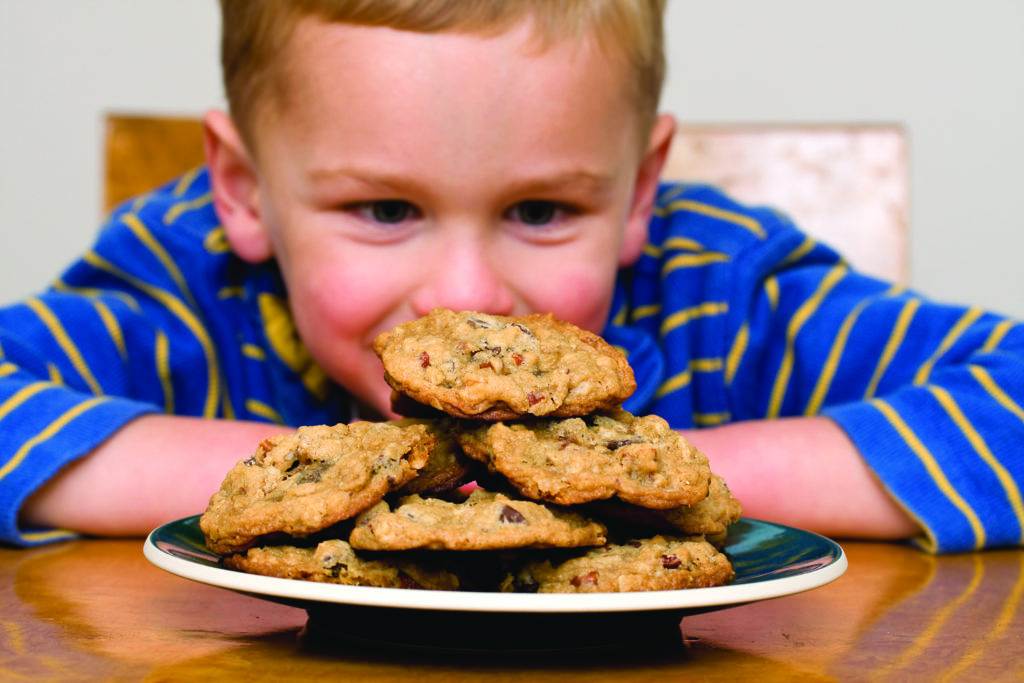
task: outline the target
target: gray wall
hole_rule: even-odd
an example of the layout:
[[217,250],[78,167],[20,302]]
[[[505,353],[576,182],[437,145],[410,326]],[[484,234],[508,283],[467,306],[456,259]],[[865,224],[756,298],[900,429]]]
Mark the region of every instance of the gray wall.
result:
[[[824,2],[820,0],[718,1],[670,0],[668,23],[670,72],[663,105],[682,119],[697,122],[897,122],[906,125],[911,139],[912,185],[912,285],[938,298],[981,305],[1024,318],[1024,209],[1016,202],[1024,192],[1024,5],[1017,0]],[[215,0],[140,1],[136,0],[0,0],[0,245],[0,303],[36,291],[88,245],[100,218],[101,120],[104,109],[195,114],[222,103],[216,56],[218,22]]]

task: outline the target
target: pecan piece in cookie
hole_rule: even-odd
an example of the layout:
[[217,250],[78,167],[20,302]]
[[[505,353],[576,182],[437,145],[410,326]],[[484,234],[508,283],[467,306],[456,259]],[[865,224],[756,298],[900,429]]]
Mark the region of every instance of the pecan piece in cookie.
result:
[[502,592],[532,592],[555,593],[653,591],[718,586],[730,581],[734,574],[728,558],[702,538],[655,537],[619,545],[608,545],[592,550],[581,556],[554,564],[549,560],[529,562],[505,578],[501,585]]
[[358,556],[347,542],[339,540],[321,542],[315,549],[290,546],[276,546],[252,548],[243,553],[225,557],[223,563],[230,568],[261,575],[338,584],[398,588],[419,588],[437,590],[457,590],[460,586],[459,576],[451,572],[395,557],[369,559]]
[[521,416],[576,416],[617,406],[632,394],[636,386],[633,373],[624,355],[596,335],[548,315],[532,314],[522,318],[436,309],[426,316],[399,326],[377,337],[373,347],[383,362],[386,380],[399,394],[457,417],[491,420],[512,419]]
[[540,503],[510,499],[506,496],[477,489],[462,504],[411,496],[402,499],[393,511],[384,501],[358,517],[349,541],[354,548],[374,550],[404,550],[418,548],[437,550],[483,550],[528,547],[538,548],[596,546],[605,543],[605,527],[574,512],[550,508]]
[[403,486],[425,465],[435,440],[423,425],[398,426],[385,423],[357,422],[347,425],[301,427],[294,433],[264,440],[251,458],[237,464],[227,475],[218,492],[213,495],[199,523],[210,549],[219,553],[237,552],[250,546],[262,535],[281,532],[294,536],[305,536],[352,517],[375,504],[387,493]]
[[557,420],[543,419],[514,424],[500,423],[467,429],[457,436],[466,454],[486,464],[490,470],[503,476],[526,497],[565,505],[579,504],[614,497],[637,506],[662,510],[698,503],[708,495],[710,472],[706,457],[658,416],[637,417],[620,410],[605,415]]

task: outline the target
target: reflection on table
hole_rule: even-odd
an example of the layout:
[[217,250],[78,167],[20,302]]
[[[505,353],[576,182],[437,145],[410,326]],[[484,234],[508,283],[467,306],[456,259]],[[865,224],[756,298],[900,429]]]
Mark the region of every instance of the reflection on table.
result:
[[[831,585],[798,595],[685,619],[677,646],[655,650],[566,652],[543,655],[459,655],[375,648],[364,643],[344,642],[307,626],[305,612],[184,580],[152,567],[141,554],[141,542],[90,540],[31,550],[0,549],[0,679],[79,678],[180,679],[330,677],[345,680],[476,680],[485,674],[503,681],[582,681],[605,675],[623,681],[698,677],[708,680],[1024,680],[1024,552],[1012,550],[934,558],[902,545],[844,543],[851,565],[846,575]],[[493,634],[500,648],[501,632]]]

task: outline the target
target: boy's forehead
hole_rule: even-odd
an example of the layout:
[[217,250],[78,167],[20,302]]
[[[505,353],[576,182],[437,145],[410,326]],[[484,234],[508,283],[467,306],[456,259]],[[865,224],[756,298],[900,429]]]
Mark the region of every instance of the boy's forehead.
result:
[[275,121],[300,133],[334,125],[359,126],[361,118],[370,117],[363,123],[393,124],[395,136],[415,134],[415,129],[439,124],[465,132],[467,145],[482,119],[498,127],[512,119],[536,118],[540,129],[576,119],[580,109],[603,116],[605,125],[630,125],[635,112],[627,90],[625,65],[603,53],[592,38],[574,39],[541,45],[526,22],[494,35],[463,33],[422,33],[304,19],[297,25],[284,55],[278,87],[266,91],[274,99]]

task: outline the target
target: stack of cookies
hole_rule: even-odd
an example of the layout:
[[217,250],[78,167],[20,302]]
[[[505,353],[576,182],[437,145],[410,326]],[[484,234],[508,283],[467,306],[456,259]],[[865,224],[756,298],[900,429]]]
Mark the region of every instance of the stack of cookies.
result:
[[733,577],[728,558],[716,548],[741,511],[722,479],[711,473],[707,459],[657,416],[634,417],[619,406],[636,388],[626,357],[598,336],[546,315],[511,317],[439,309],[381,335],[375,342],[397,410],[417,417],[391,422],[308,427],[262,442],[253,456],[233,467],[200,522],[207,544],[229,567],[260,574],[335,583],[388,587],[536,592],[609,592],[674,589],[718,585]]

